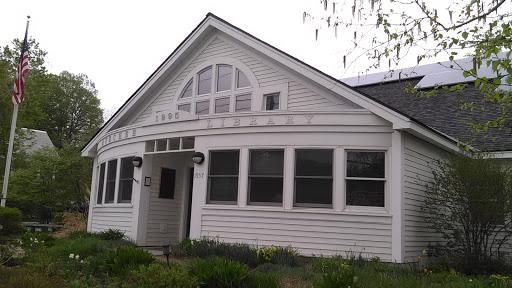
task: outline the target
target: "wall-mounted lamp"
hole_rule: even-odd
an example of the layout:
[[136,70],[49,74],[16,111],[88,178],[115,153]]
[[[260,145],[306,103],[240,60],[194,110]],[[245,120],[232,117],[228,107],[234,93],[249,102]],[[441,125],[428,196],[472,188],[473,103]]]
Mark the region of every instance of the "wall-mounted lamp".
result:
[[143,162],[142,158],[138,156],[132,158],[132,162],[133,166],[138,168],[139,166],[140,168]]
[[195,152],[192,157],[192,161],[196,164],[200,164],[204,162],[205,156],[203,153],[199,152]]

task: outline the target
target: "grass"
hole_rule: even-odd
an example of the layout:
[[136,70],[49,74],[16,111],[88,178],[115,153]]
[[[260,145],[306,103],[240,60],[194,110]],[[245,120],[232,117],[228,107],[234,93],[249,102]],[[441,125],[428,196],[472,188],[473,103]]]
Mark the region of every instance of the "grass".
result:
[[[182,261],[172,263],[170,271],[165,263],[159,262],[148,265],[149,259],[140,265],[136,264],[124,273],[113,273],[112,266],[115,261],[127,262],[123,257],[114,255],[119,247],[126,247],[129,253],[136,252],[133,244],[124,240],[106,240],[94,234],[82,232],[55,239],[47,235],[23,235],[22,245],[15,239],[0,245],[20,245],[25,252],[25,257],[13,259],[0,268],[0,287],[137,287],[147,282],[156,287],[167,287],[169,283],[183,283],[178,287],[195,287],[196,279],[203,277],[200,273],[209,276],[208,267],[203,267],[201,272],[191,270],[192,263],[197,266],[197,258],[186,256],[187,252],[177,253]],[[248,259],[249,252],[242,244],[237,244],[230,248],[228,244],[215,243],[211,253],[205,245],[201,244],[195,248],[185,245],[189,251],[195,251],[205,259],[210,259],[221,252],[233,252],[233,257],[243,260],[249,269],[249,275],[241,277],[234,287],[291,287],[295,288],[308,287],[376,287],[494,287],[512,287],[512,282],[508,277],[499,275],[471,277],[459,274],[453,270],[449,273],[421,271],[414,265],[403,265],[383,263],[378,259],[365,259],[357,255],[311,258],[297,258],[295,266],[278,265],[270,261],[264,262]],[[234,278],[240,270],[234,266],[232,271],[225,271]]]

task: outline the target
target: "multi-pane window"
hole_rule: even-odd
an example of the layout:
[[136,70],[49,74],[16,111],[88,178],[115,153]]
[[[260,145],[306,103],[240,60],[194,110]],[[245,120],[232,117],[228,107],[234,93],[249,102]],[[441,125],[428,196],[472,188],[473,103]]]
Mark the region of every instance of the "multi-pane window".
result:
[[108,161],[107,172],[106,188],[105,195],[105,203],[113,203],[114,201],[115,189],[116,183],[117,161],[117,159],[112,160]]
[[284,159],[284,150],[250,150],[249,179],[249,193],[248,202],[251,204],[281,204],[283,200],[283,181]]
[[215,113],[224,113],[229,112],[230,100],[229,96],[224,98],[219,98],[215,100]]
[[209,110],[210,102],[208,101],[203,101],[201,102],[197,102],[196,105],[196,115],[202,115],[209,114]]
[[[133,157],[127,157],[119,159],[114,159],[104,163],[99,166],[98,189],[97,194],[97,204],[130,203],[131,202],[133,189],[134,173],[134,167],[132,161]],[[117,200],[116,197],[116,187],[117,189]],[[119,167],[117,166],[119,161]]]
[[97,200],[97,204],[102,204],[103,198],[103,191],[104,187],[105,173],[106,163],[102,163],[100,166],[100,170],[98,187]]
[[362,206],[385,207],[385,152],[348,151],[346,157],[346,205],[351,206]]
[[229,150],[225,151],[210,151],[209,164],[208,193],[208,203],[215,203],[236,204],[238,197],[239,162],[239,150]]
[[332,206],[333,184],[333,150],[317,149],[297,149],[295,152],[295,196],[294,206],[300,206],[321,207]]
[[228,65],[218,65],[217,68],[217,92],[219,92],[231,90],[232,78],[232,66]]
[[243,94],[245,95],[240,95],[236,96],[235,111],[238,112],[251,111],[251,94]]
[[193,89],[192,82],[192,78],[187,84],[185,88],[182,93],[181,98],[188,98],[192,97],[192,87]]
[[274,94],[269,94],[264,96],[265,102],[265,110],[279,110],[279,106],[280,100],[279,95],[280,97],[280,93],[272,93]]
[[185,104],[178,105],[178,110],[183,111],[189,112],[190,114],[191,104],[189,103]]
[[244,88],[252,86],[249,80],[246,75],[239,70],[237,68],[236,73],[237,73],[236,88]]
[[[251,104],[252,86],[248,77],[241,71],[232,65],[222,64],[211,65],[203,69],[186,82],[177,101],[176,109],[199,115],[204,115],[218,113],[226,113],[234,111],[251,111]],[[212,99],[207,99],[209,95]]]
[[132,163],[133,157],[127,157],[121,159],[121,166],[119,184],[118,199],[118,203],[130,203],[131,201],[133,185],[133,181],[134,167]]
[[198,74],[198,90],[197,95],[202,95],[211,93],[212,74],[212,70],[210,66]]

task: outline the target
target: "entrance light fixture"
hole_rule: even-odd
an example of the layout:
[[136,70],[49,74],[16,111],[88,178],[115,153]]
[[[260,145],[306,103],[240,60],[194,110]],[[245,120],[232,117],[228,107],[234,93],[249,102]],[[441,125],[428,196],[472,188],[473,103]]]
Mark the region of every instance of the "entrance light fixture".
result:
[[138,168],[141,167],[141,166],[143,162],[142,158],[138,156],[136,156],[132,158],[132,162],[133,166]]
[[196,164],[202,164],[204,162],[205,156],[203,153],[199,152],[195,152],[192,157],[192,161]]

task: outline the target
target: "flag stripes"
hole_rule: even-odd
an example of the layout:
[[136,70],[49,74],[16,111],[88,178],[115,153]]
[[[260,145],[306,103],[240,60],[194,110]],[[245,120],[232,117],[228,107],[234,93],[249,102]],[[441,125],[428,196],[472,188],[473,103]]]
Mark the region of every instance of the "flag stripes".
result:
[[25,84],[25,79],[24,77],[26,72],[28,72],[28,51],[27,34],[25,37],[22,48],[22,51],[20,55],[20,61],[16,71],[16,76],[14,85],[13,90],[12,105],[18,104],[24,100],[25,92],[24,86]]

